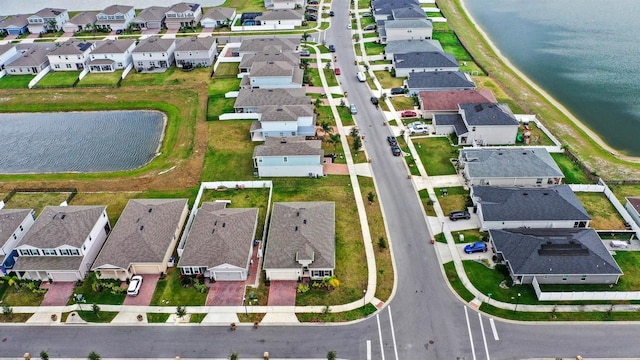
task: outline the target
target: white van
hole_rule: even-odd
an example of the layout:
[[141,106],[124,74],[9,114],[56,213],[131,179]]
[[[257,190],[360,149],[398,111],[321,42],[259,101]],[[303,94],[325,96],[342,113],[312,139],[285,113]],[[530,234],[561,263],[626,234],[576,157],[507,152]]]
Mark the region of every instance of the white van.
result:
[[357,72],[357,79],[361,82],[366,82],[366,75],[362,72]]

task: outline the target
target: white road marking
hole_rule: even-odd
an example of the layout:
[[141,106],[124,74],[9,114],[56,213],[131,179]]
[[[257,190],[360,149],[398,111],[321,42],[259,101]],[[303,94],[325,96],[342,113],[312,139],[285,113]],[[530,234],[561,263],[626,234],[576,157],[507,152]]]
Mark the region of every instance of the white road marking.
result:
[[368,340],[366,342],[367,359],[367,360],[371,360],[371,342],[372,341]]
[[480,323],[482,336],[485,349],[486,359],[489,360],[490,360],[490,357],[487,343],[486,338],[484,327],[481,314],[479,312],[478,315]]
[[391,307],[389,304],[388,309],[388,310],[390,321],[392,336],[394,351],[395,355],[395,359],[398,360],[398,354],[394,328],[393,323],[391,311]]
[[493,336],[496,341],[500,341],[497,331],[493,318],[491,318],[489,319],[491,327],[493,334]]
[[379,315],[380,314],[376,315],[376,318],[378,326],[379,338],[381,349],[381,359],[384,360],[385,360],[385,356],[384,351],[382,337],[380,324]]
[[474,347],[473,342],[473,338],[470,326],[468,313],[467,308],[465,305],[464,309],[466,320],[468,331],[470,342],[472,352],[473,360],[476,360],[476,356]]

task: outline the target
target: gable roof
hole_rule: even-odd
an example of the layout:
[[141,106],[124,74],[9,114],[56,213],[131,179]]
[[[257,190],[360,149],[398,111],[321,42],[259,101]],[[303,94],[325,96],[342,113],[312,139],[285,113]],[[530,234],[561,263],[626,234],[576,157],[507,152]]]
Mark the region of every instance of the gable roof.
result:
[[123,39],[121,40],[107,40],[98,44],[96,48],[92,52],[92,54],[119,54],[123,53],[128,49],[135,43],[135,39]]
[[427,18],[426,13],[421,9],[419,5],[410,5],[412,6],[391,9],[392,18],[396,20],[403,19],[416,19]]
[[127,270],[132,263],[161,263],[168,252],[174,249],[168,249],[174,238],[176,229],[181,226],[181,216],[187,204],[187,199],[130,199],[95,261],[92,267],[95,269],[105,265],[111,265]]
[[444,111],[457,111],[459,108],[458,104],[467,103],[480,103],[485,102],[496,103],[497,101],[490,89],[479,89],[477,90],[451,90],[443,91],[421,92],[417,95],[421,98],[422,106],[423,110]]
[[468,133],[468,129],[462,118],[459,114],[434,114],[433,121],[434,125],[439,126],[453,126],[455,132],[457,136]]
[[216,45],[216,39],[210,36],[205,37],[196,37],[186,38],[180,39],[176,41],[176,46],[175,51],[194,51],[198,50],[205,51],[209,51],[212,47]]
[[335,203],[331,202],[276,202],[273,207],[265,253],[263,268],[267,269],[290,268],[301,268],[296,259],[313,259],[308,268],[335,268]]
[[514,275],[569,275],[616,274],[621,275],[622,271],[601,240],[594,229],[521,229],[489,230],[496,251],[502,253],[504,259],[508,261]]
[[123,5],[111,5],[106,8],[102,11],[101,10],[100,14],[108,15],[125,14],[126,14],[133,9],[133,6]]
[[261,106],[256,112],[261,113],[260,120],[261,122],[268,121],[297,121],[299,117],[308,117],[314,115],[313,106],[314,105],[309,104],[305,105],[287,105],[283,106],[277,105],[271,105]]
[[252,244],[255,234],[258,216],[258,208],[225,208],[225,203],[217,202],[205,202],[197,212],[195,219],[189,231],[184,250],[178,264],[179,267],[194,266],[204,266],[210,268],[224,264],[228,264],[242,268],[247,267]]
[[38,67],[44,63],[48,62],[49,49],[42,47],[34,47],[25,51],[17,58],[5,66],[10,67],[29,67],[33,66]]
[[385,47],[385,52],[388,54],[401,54],[413,52],[419,52],[438,51],[443,52],[443,49],[439,41],[435,40],[427,39],[408,39],[406,40],[394,40],[388,41]]
[[264,145],[259,145],[254,148],[253,157],[284,156],[324,156],[324,151],[321,147],[321,140],[306,140],[304,136],[292,136],[290,137],[267,137],[265,141]]
[[299,88],[289,88],[287,89],[241,89],[238,94],[234,106],[236,108],[255,106],[272,105],[276,104],[283,105],[304,105],[312,103],[311,98],[305,95],[305,89]]
[[80,55],[93,46],[93,43],[89,42],[81,42],[75,39],[71,38],[53,49],[48,55],[56,56],[59,55]]
[[546,149],[542,148],[483,148],[473,149],[462,149],[460,153],[460,159],[468,169],[468,173],[471,178],[541,178],[548,177],[563,178],[564,176],[560,169]]
[[160,38],[156,36],[154,36],[141,40],[133,51],[133,53],[150,52],[167,52],[171,47],[175,41],[174,39],[166,39]]
[[461,115],[467,124],[471,126],[478,125],[510,125],[519,126],[519,122],[515,117],[507,104],[495,103],[467,103],[465,104],[459,104],[460,112]]
[[12,240],[12,236],[16,231],[25,218],[29,216],[33,213],[33,209],[0,209],[0,247],[5,245],[7,241]]
[[520,188],[485,186],[472,186],[472,198],[476,199],[481,204],[483,220],[488,221],[551,221],[556,220],[587,221],[591,218],[576,196],[568,185],[559,185],[554,187],[542,188]]
[[214,7],[207,10],[202,19],[210,19],[218,21],[225,21],[232,18],[236,11],[234,8],[222,7]]
[[277,37],[267,38],[261,37],[259,38],[251,38],[243,40],[238,51],[241,52],[255,52],[253,53],[263,52],[269,47],[273,49],[276,49],[282,52],[293,52],[299,47],[300,43],[300,38],[285,38]]
[[29,15],[25,14],[18,14],[5,19],[1,22],[0,23],[0,29],[17,28],[23,28],[28,26],[28,19]]
[[421,72],[411,73],[408,78],[407,82],[408,88],[475,88],[475,84],[471,78],[466,73],[459,71],[440,71],[438,72]]
[[177,3],[172,5],[167,12],[172,12],[179,13],[190,12],[188,11],[195,12],[199,7],[200,9],[200,4],[193,3],[181,2],[182,3]]
[[273,10],[268,10],[262,13],[262,15],[256,17],[255,19],[264,21],[265,20],[302,20],[303,16],[303,10],[285,9],[275,9]]
[[397,68],[412,68],[435,67],[445,67],[449,68],[453,67],[457,68],[459,65],[455,58],[452,54],[438,51],[426,51],[422,52],[413,52],[397,54],[394,54],[394,66]]
[[416,7],[420,7],[419,2],[414,0],[406,0],[384,1],[379,0],[375,2],[372,2],[371,7],[375,15],[390,15],[389,18],[393,18],[391,15],[394,9],[398,9]]
[[389,20],[385,21],[384,25],[386,29],[392,29],[394,28],[399,29],[422,28],[432,28],[433,26],[431,20],[424,18],[426,19],[411,19]]
[[77,14],[70,19],[67,23],[69,23],[83,26],[90,23],[91,24],[95,23],[97,19],[97,16],[98,12],[96,11],[84,11]]
[[64,245],[80,248],[83,244],[107,207],[103,206],[47,206],[43,210],[20,242],[20,246],[26,245],[41,249],[54,248]]
[[291,52],[261,52],[263,53],[248,54],[242,57],[242,59],[239,65],[239,68],[249,68],[256,62],[282,61],[286,61],[292,65],[299,65],[299,54]]
[[636,213],[640,214],[640,197],[626,197],[626,199],[634,210],[636,211]]
[[54,18],[63,13],[68,11],[66,9],[52,8],[43,8],[31,16],[33,17],[50,18]]
[[140,22],[155,21],[160,21],[165,17],[165,13],[169,10],[169,7],[159,6],[150,6],[141,11],[132,21],[138,23]]
[[295,68],[290,62],[284,61],[262,61],[258,62],[254,62],[250,70],[250,77],[265,76],[291,76],[293,73]]

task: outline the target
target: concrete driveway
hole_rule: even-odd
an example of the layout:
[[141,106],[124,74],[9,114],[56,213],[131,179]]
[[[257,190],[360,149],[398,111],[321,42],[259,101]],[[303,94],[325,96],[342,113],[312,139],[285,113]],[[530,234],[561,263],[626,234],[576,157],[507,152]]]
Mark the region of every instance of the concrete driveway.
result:
[[47,282],[43,282],[40,287],[48,289],[40,306],[65,306],[73,293],[75,288],[76,282],[54,282],[50,284]]
[[149,305],[159,279],[159,275],[143,275],[143,280],[138,296],[126,296],[124,303],[124,305],[130,305],[147,306]]

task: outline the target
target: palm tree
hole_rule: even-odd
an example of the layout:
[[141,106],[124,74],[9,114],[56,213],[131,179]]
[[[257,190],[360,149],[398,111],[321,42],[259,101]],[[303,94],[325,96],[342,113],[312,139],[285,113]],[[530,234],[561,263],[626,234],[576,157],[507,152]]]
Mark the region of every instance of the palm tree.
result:
[[302,39],[304,43],[305,47],[307,45],[307,41],[308,39],[311,35],[310,36],[306,30],[302,35]]
[[332,130],[331,123],[327,121],[322,121],[320,124],[321,127],[323,131],[325,138]]
[[329,136],[328,142],[332,143],[334,146],[334,154],[337,150],[337,145],[340,141],[340,134],[336,133],[330,133]]

